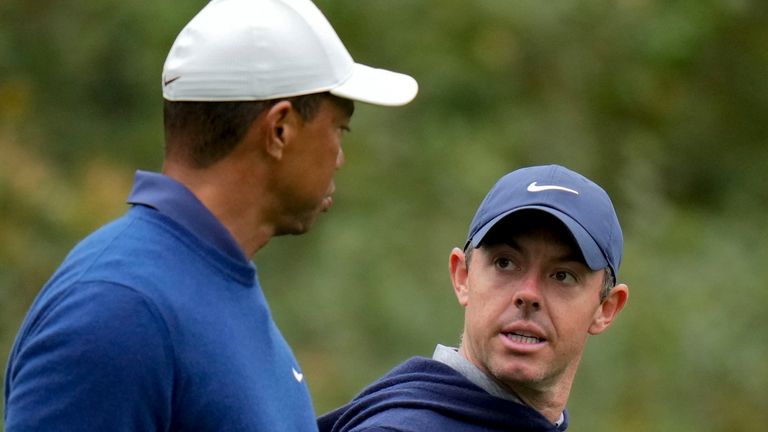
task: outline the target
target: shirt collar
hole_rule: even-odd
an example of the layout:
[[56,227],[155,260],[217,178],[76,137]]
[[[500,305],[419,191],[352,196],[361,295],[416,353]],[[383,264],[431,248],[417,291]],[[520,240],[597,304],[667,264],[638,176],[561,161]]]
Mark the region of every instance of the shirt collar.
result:
[[134,184],[127,201],[130,205],[141,205],[152,208],[180,224],[200,238],[218,249],[232,258],[249,262],[249,260],[230,233],[221,223],[193,193],[181,183],[170,177],[157,173],[138,170],[135,175]]
[[[438,344],[435,349],[433,356],[433,360],[446,364],[458,372],[471,382],[484,390],[493,396],[512,401],[517,403],[524,404],[514,393],[502,387],[490,378],[476,366],[459,352],[458,349]],[[560,426],[563,424],[566,418],[563,412],[555,425]]]

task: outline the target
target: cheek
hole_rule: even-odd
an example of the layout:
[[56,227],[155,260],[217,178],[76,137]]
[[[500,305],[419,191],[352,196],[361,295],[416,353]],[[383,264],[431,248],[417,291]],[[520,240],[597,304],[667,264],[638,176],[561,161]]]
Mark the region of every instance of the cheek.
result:
[[337,162],[339,155],[338,146],[333,145],[327,141],[324,141],[305,154],[304,163],[296,174],[298,176],[306,177],[310,185],[314,185],[314,188],[322,189],[326,188],[332,179],[337,169]]
[[502,292],[493,292],[487,290],[482,292],[472,291],[471,290],[467,298],[467,316],[473,320],[474,326],[479,328],[494,329],[498,324],[502,317],[508,309],[509,302],[506,301]]
[[344,156],[342,151],[341,140],[335,133],[331,138],[331,143],[329,153],[332,157],[334,163],[334,167],[338,167],[342,163],[344,162]]
[[468,305],[480,310],[476,311],[487,316],[497,315],[503,312],[511,300],[513,293],[512,287],[504,281],[496,279],[493,274],[486,272],[473,271],[476,267],[471,267],[467,282],[467,299]]
[[591,325],[593,323],[597,306],[584,304],[576,305],[572,304],[561,305],[552,308],[550,315],[554,325],[559,329],[559,333],[568,335],[575,340],[586,339]]
[[327,172],[335,171],[341,158],[341,150],[340,143],[337,137],[333,136],[326,136],[323,140],[323,144],[319,150],[322,153],[316,155],[317,159],[314,161],[318,166],[322,166],[323,170]]

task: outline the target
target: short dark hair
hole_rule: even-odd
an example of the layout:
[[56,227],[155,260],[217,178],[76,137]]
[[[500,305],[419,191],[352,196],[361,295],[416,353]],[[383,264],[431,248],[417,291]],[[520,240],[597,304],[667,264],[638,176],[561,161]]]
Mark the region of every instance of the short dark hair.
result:
[[280,101],[289,101],[305,122],[311,120],[317,114],[322,100],[328,99],[344,109],[351,115],[354,110],[353,101],[334,96],[326,92],[280,99],[261,101],[235,101],[219,102],[173,101],[164,100],[165,152],[166,158],[182,159],[196,168],[203,168],[213,165],[231,152],[243,138],[248,128],[257,117]]

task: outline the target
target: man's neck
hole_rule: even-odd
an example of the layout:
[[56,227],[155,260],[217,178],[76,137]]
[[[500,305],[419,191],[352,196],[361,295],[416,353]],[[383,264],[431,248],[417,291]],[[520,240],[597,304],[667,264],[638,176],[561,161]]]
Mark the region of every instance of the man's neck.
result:
[[529,399],[519,393],[517,389],[496,379],[476,365],[459,349],[438,345],[432,358],[448,365],[461,374],[470,381],[490,394],[497,397],[513,401],[533,408],[554,424],[559,425],[564,421],[565,402],[567,401],[567,394],[561,403],[541,403],[548,400],[546,395],[542,393],[541,398]]
[[[534,409],[555,424],[562,421],[563,415],[565,409],[568,393],[563,397],[555,392],[531,390],[517,386],[516,390],[512,390],[522,402],[524,404]],[[510,388],[506,384],[505,388]]]
[[254,201],[252,197],[259,197],[266,198],[264,194],[260,194],[256,188],[262,185],[250,185],[235,176],[236,168],[217,164],[212,167],[204,169],[192,169],[182,166],[170,164],[164,164],[163,173],[175,179],[186,186],[197,197],[231,234],[246,256],[250,258],[269,241],[274,234],[274,226],[267,223],[260,206],[266,199],[260,202]]

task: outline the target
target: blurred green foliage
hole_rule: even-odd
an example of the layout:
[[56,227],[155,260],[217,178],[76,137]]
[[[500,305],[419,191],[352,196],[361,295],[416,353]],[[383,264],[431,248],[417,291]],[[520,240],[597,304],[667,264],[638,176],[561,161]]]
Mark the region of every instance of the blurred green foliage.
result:
[[[317,0],[357,61],[410,73],[420,81],[420,96],[404,109],[359,105],[345,144],[347,163],[338,175],[336,205],[306,236],[274,239],[254,257],[275,317],[304,368],[319,414],[344,402],[371,381],[410,355],[430,355],[435,343],[456,344],[463,322],[446,273],[450,248],[461,245],[477,204],[499,175],[525,164],[561,163],[592,177],[612,194],[625,231],[626,249],[620,277],[631,286],[630,303],[609,332],[590,341],[569,405],[573,431],[754,431],[768,423],[765,401],[768,397],[768,286],[768,144],[768,3],[759,0],[475,1],[453,3],[434,0]],[[160,73],[167,50],[181,27],[205,1],[101,1],[9,0],[0,3],[0,358],[3,364],[27,306],[76,240],[122,212],[135,168],[158,170],[162,145]]]

